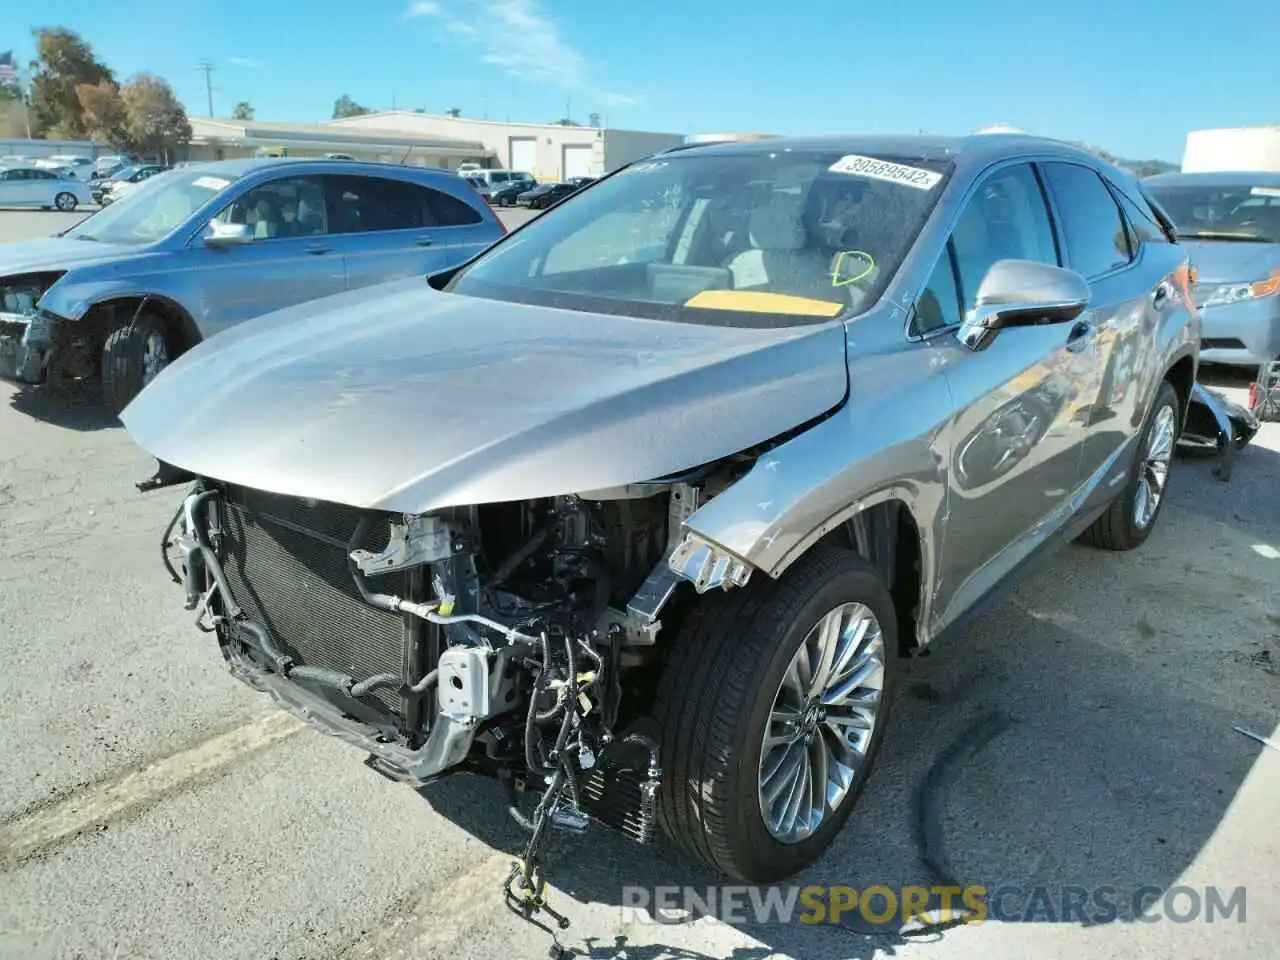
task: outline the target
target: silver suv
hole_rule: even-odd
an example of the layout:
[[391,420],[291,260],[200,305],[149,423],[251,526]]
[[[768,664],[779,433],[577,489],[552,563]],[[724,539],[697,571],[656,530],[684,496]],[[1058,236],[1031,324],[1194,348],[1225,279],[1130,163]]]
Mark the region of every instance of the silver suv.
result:
[[847,137],[698,146],[641,161],[591,184],[462,268],[358,298],[336,297],[265,317],[190,352],[154,381],[123,416],[127,430],[162,466],[149,486],[195,483],[176,518],[167,560],[236,676],[369,754],[369,765],[396,781],[417,785],[459,770],[493,775],[539,800],[517,816],[531,834],[509,888],[521,905],[537,904],[545,831],[602,820],[645,842],[661,827],[686,854],[731,877],[764,883],[798,872],[829,847],[865,786],[907,658],[939,639],[1037,555],[1081,537],[1110,551],[1140,546],[1159,519],[1175,444],[1193,391],[1200,331],[1183,248],[1128,174],[1060,141],[1001,135],[950,140]]
[[164,172],[144,181],[119,200],[56,237],[3,246],[0,261],[0,377],[61,387],[99,377],[109,406],[118,413],[171,360],[207,338],[249,318],[298,303],[399,278],[427,275],[465,262],[501,236],[505,229],[483,202],[447,171],[343,161],[257,159],[216,162]]

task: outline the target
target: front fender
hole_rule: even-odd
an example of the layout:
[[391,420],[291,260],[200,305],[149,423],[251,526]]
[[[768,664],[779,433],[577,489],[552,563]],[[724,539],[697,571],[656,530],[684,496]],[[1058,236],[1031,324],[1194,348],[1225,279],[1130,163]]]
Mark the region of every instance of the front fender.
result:
[[[952,398],[942,367],[935,363],[936,350],[919,343],[899,353],[867,357],[850,364],[850,397],[842,408],[812,428],[763,455],[747,474],[692,514],[684,525],[689,532],[776,578],[822,536],[865,509],[888,500],[898,500],[910,511],[920,533],[922,594],[927,608],[940,550],[947,495],[946,465],[949,461],[944,427],[952,413]],[[920,623],[930,622],[925,608]]]
[[155,295],[155,291],[136,279],[127,277],[100,279],[77,279],[73,273],[65,276],[47,290],[37,304],[40,309],[61,319],[73,321],[79,321],[96,305],[109,300]]

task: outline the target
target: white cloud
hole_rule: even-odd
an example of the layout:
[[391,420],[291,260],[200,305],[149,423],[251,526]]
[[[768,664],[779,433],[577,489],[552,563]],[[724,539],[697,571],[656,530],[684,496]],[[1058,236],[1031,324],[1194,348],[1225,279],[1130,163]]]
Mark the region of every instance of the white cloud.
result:
[[637,96],[614,92],[604,91],[596,94],[595,99],[601,106],[610,107],[619,107],[634,106],[640,102],[640,98]]
[[598,89],[591,84],[589,65],[585,57],[562,36],[555,22],[543,12],[537,0],[417,0],[411,0],[407,14],[409,18],[430,16],[439,24],[449,39],[474,47],[480,61],[521,79],[583,94],[601,106],[628,106],[639,101],[633,96]]
[[240,57],[226,57],[227,62],[233,65],[254,70],[262,69],[265,65],[260,61],[254,58]]

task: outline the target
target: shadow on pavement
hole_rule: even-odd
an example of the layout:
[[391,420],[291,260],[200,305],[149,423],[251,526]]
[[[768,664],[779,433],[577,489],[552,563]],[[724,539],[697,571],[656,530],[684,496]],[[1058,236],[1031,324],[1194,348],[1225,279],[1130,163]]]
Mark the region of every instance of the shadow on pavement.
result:
[[88,387],[78,387],[72,392],[55,394],[42,387],[27,387],[14,392],[10,399],[10,406],[17,412],[51,425],[81,432],[90,432],[121,427],[120,419],[106,408],[96,389]]
[[[952,641],[909,665],[876,771],[846,827],[828,854],[792,882],[798,886],[985,886],[993,921],[1099,924],[1128,921],[1177,879],[1213,834],[1259,751],[1255,743],[1222,733],[1237,723],[1268,731],[1274,723],[1266,707],[1227,710],[1197,695],[1166,662],[1104,645],[1092,638],[1087,609],[1074,630],[1063,629],[1026,601],[1002,604]],[[582,837],[558,836],[546,864],[550,883],[579,902],[619,906],[618,923],[624,922],[624,887],[691,886],[701,893],[726,881],[680,857],[663,843],[647,849],[594,826]],[[731,925],[768,948],[732,954],[749,959],[777,952],[813,960],[895,954],[894,948],[918,937],[900,932],[900,917],[877,926],[853,910],[837,924],[737,921]],[[523,836],[504,813],[497,785],[459,777],[421,791],[433,809],[500,850],[518,851]],[[576,939],[573,926],[559,936],[572,957],[694,957],[687,949],[661,944],[664,939],[687,940],[687,925],[676,929],[647,923],[626,925],[627,943]],[[1115,892],[1073,913],[1063,888]],[[935,927],[927,939],[947,936]]]

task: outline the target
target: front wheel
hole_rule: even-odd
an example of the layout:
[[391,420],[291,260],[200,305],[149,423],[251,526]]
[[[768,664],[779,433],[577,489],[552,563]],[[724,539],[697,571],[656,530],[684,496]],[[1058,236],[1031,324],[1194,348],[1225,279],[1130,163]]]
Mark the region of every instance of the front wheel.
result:
[[780,580],[755,583],[723,596],[701,598],[679,629],[660,682],[655,713],[661,732],[663,779],[658,812],[665,832],[684,852],[732,878],[752,883],[771,883],[804,869],[832,844],[863,788],[884,733],[897,641],[895,607],[881,577],[865,560],[846,549],[819,547],[802,557]]
[[133,398],[169,364],[172,353],[172,345],[161,317],[144,312],[137,315],[133,320],[111,331],[104,344],[102,362],[102,384],[104,398],[109,409],[118,416]]
[[1104,549],[1119,551],[1131,550],[1141,545],[1151,533],[1164,501],[1173,454],[1180,430],[1180,407],[1177,392],[1168,381],[1162,381],[1141,433],[1138,438],[1129,481],[1108,508],[1080,537],[1086,543]]
[[57,210],[64,212],[73,212],[76,208],[78,204],[77,198],[71,193],[67,192],[61,192],[56,195],[54,203]]

